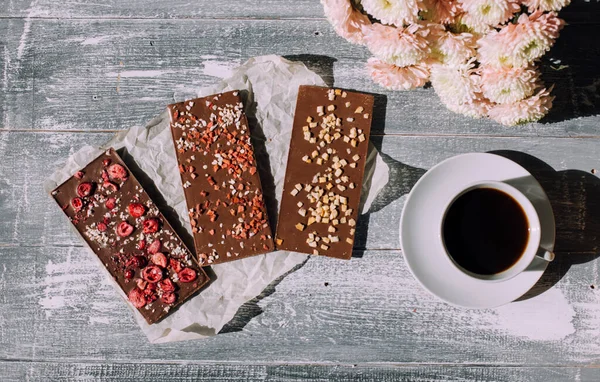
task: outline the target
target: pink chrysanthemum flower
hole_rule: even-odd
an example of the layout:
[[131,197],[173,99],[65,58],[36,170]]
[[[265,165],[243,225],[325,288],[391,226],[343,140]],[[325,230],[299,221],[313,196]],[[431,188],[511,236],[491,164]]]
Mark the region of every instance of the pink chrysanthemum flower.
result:
[[480,69],[481,73],[481,87],[484,96],[493,102],[503,104],[514,103],[532,95],[539,84],[539,73],[533,67],[519,68],[501,68],[485,66]]
[[513,126],[538,121],[548,113],[551,108],[554,97],[550,95],[552,88],[548,89],[543,88],[535,95],[514,103],[497,105],[489,110],[489,117],[504,125]]
[[453,23],[455,21],[455,17],[459,14],[461,10],[457,0],[423,0],[421,8],[421,15],[425,20],[436,23],[447,24]]
[[527,6],[530,12],[533,12],[537,10],[546,11],[558,11],[569,4],[570,4],[571,0],[523,0],[523,4]]
[[423,65],[416,65],[404,67],[399,67],[382,61],[374,57],[369,59],[367,65],[371,78],[377,83],[383,87],[392,90],[408,90],[424,86],[428,80],[429,76],[429,70]]
[[520,7],[517,1],[513,0],[459,0],[461,7],[469,16],[465,21],[470,21],[473,25],[484,24],[495,26],[501,24],[509,20],[513,14],[520,10]]
[[361,4],[366,12],[383,23],[401,27],[405,25],[412,24],[418,20],[419,6],[422,0],[362,0]]
[[470,15],[466,13],[461,13],[456,16],[454,23],[451,24],[451,30],[456,33],[469,33],[473,34],[477,39],[494,29],[486,23],[478,22]]
[[478,58],[481,63],[494,66],[505,66],[524,67],[545,54],[553,44],[564,24],[563,20],[559,19],[555,12],[547,13],[537,11],[530,15],[522,14],[516,24],[509,24],[502,28],[499,32],[493,31],[478,41]]
[[432,32],[429,37],[431,53],[429,57],[432,63],[438,63],[449,66],[456,66],[466,63],[470,58],[475,56],[476,52],[475,47],[475,39],[473,35],[468,33],[463,33],[457,34],[445,31],[443,28],[431,28]]
[[481,95],[480,82],[480,77],[476,73],[474,59],[468,62],[457,66],[433,65],[431,69],[430,81],[435,91],[438,95],[441,101],[452,111],[466,115],[474,118],[478,118],[487,115],[488,103]]
[[398,28],[390,26],[385,26],[381,24],[375,24],[365,30],[364,41],[371,52],[377,57],[382,60],[400,67],[408,66],[417,64],[430,53],[426,36],[430,31],[419,24],[413,24],[406,28]]
[[363,14],[352,6],[350,0],[321,0],[326,17],[333,26],[337,34],[354,44],[363,44],[363,34],[362,29],[370,25],[371,23],[367,16]]

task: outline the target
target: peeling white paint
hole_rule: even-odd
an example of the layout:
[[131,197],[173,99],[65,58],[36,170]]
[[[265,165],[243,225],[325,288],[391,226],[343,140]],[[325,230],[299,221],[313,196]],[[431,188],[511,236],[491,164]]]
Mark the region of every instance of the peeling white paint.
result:
[[529,300],[515,302],[496,309],[497,317],[497,329],[507,334],[532,340],[547,341],[556,341],[561,340],[574,333],[575,329],[573,322],[575,315],[575,311],[559,288],[553,288]]
[[87,38],[81,42],[81,45],[97,45],[108,40],[112,38],[114,36],[99,36],[95,37]]
[[203,62],[204,65],[203,74],[215,77],[221,78],[225,78],[231,76],[233,69],[239,65],[238,63],[232,62],[208,61]]

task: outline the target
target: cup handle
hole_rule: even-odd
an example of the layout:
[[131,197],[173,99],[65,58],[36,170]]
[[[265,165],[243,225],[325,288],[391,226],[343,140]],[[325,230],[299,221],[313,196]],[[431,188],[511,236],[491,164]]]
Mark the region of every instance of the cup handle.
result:
[[555,258],[555,253],[551,251],[545,250],[544,251],[544,252],[540,254],[535,255],[539,258],[548,262],[552,262]]

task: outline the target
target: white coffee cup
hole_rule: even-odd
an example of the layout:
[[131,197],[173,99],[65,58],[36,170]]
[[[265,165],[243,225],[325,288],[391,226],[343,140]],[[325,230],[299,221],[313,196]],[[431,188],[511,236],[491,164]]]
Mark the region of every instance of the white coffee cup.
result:
[[467,276],[488,282],[494,282],[507,280],[516,276],[527,269],[536,258],[549,262],[553,261],[555,256],[553,252],[541,248],[541,226],[539,217],[535,208],[529,199],[520,191],[514,187],[506,183],[498,181],[480,181],[468,186],[450,199],[440,222],[440,240],[444,241],[443,236],[443,227],[448,210],[457,199],[468,192],[475,189],[484,188],[498,190],[512,197],[520,206],[524,212],[528,222],[529,232],[528,240],[525,248],[519,259],[509,268],[501,272],[493,274],[485,275],[474,273],[464,268],[454,260],[444,245],[445,250],[448,258],[455,267]]

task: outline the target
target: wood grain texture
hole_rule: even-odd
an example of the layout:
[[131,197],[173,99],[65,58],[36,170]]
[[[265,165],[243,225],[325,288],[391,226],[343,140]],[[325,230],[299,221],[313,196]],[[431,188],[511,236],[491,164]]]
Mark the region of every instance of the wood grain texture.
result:
[[0,284],[2,299],[0,318],[3,322],[0,340],[0,359],[71,362],[92,361],[128,362],[132,361],[199,364],[215,362],[336,364],[391,363],[400,365],[421,364],[449,364],[556,367],[560,366],[597,367],[600,363],[600,291],[589,287],[598,283],[599,263],[590,255],[578,255],[579,264],[573,265],[566,257],[559,260],[558,266],[571,269],[564,275],[551,271],[543,282],[554,287],[542,294],[502,308],[471,311],[450,307],[429,294],[412,278],[399,251],[365,251],[361,257],[345,262],[320,257],[311,259],[301,268],[267,290],[262,297],[243,307],[225,333],[205,340],[155,345],[149,344],[133,320],[130,311],[100,270],[89,250],[81,247],[23,247],[0,247]]
[[431,88],[404,92],[386,92],[369,79],[364,67],[369,54],[366,48],[350,44],[337,37],[326,20],[128,20],[112,19],[108,20],[0,19],[0,29],[8,36],[3,58],[4,96],[0,100],[3,129],[77,130],[115,130],[145,123],[170,103],[190,94],[193,89],[214,83],[250,57],[265,54],[288,55],[307,62],[328,81],[338,86],[379,94],[379,119],[375,121],[373,134],[477,135],[514,136],[600,136],[595,116],[600,112],[600,95],[597,84],[600,79],[600,70],[590,57],[600,53],[600,40],[591,38],[600,32],[600,24],[570,24],[547,59],[560,60],[567,68],[559,71],[551,68],[558,66],[547,61],[542,69],[547,83],[557,83],[555,108],[545,121],[516,128],[507,128],[489,120],[475,120],[452,113],[443,106]]
[[385,382],[391,381],[402,382],[466,381],[470,380],[484,382],[526,382],[559,380],[563,381],[592,382],[598,380],[600,373],[599,369],[571,368],[537,368],[533,367],[515,368],[505,367],[487,368],[479,366],[405,366],[401,367],[391,366],[317,365],[225,365],[219,364],[203,365],[149,364],[71,363],[29,362],[2,362],[0,366],[5,372],[3,382],[16,382],[26,380],[32,382],[41,381],[105,381],[109,382],[166,381],[222,381],[265,382],[269,381],[288,382],[311,380],[326,382],[330,381]]

